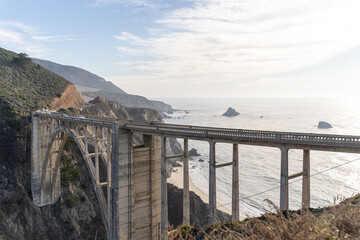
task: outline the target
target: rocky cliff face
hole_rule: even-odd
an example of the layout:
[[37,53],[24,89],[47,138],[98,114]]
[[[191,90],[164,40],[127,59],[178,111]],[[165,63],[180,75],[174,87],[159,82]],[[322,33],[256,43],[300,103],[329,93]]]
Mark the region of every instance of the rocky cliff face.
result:
[[62,93],[60,97],[55,97],[51,103],[51,108],[56,109],[73,107],[77,107],[76,108],[84,106],[85,104],[83,100],[73,84],[69,84],[68,86],[63,93]]
[[91,98],[95,98],[99,96],[118,103],[122,105],[123,106],[128,107],[145,108],[152,109],[157,111],[161,114],[164,112],[171,112],[172,110],[171,106],[167,104],[157,101],[151,101],[142,96],[137,95],[113,93],[105,91],[98,91],[94,92],[94,91],[90,92],[84,91],[81,94],[87,97]]
[[140,108],[125,107],[120,104],[116,102],[110,101],[102,97],[96,97],[95,99],[89,102],[93,105],[85,108],[80,112],[84,115],[88,115],[102,117],[106,117],[117,118],[126,120],[149,121],[162,121],[160,114],[156,111],[152,109]]

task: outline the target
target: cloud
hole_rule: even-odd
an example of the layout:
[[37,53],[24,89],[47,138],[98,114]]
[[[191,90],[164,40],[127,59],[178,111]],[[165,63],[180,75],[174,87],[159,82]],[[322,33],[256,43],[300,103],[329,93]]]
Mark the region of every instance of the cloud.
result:
[[108,5],[115,4],[121,4],[125,6],[137,6],[144,7],[157,8],[161,6],[161,2],[163,1],[156,0],[152,1],[154,0],[96,0],[93,5],[94,6]]
[[48,44],[51,42],[70,41],[80,40],[79,39],[68,35],[47,35],[38,31],[33,27],[27,25],[20,22],[0,22],[0,44],[14,51],[21,52],[25,52],[32,57],[44,57],[48,53],[52,51]]
[[[238,82],[247,79],[263,78],[264,76],[291,71],[319,64],[326,60],[360,45],[360,34],[358,30],[360,1],[352,0],[347,1],[333,0],[296,0],[292,1],[280,0],[269,1],[265,0],[224,1],[216,0],[196,0],[191,7],[180,8],[169,12],[155,22],[157,31],[148,31],[154,34],[146,39],[128,32],[123,32],[115,38],[121,41],[126,48],[118,48],[123,53],[128,52],[129,56],[135,52],[139,53],[144,52],[144,59],[139,58],[142,64],[131,61],[136,68],[139,77],[145,73],[150,82],[153,78],[152,74],[162,73],[160,77],[169,81],[175,81],[191,79],[200,82],[216,83],[220,80],[230,82]],[[145,55],[154,57],[144,62]]]
[[51,36],[39,35],[36,35],[32,36],[32,38],[37,41],[51,42],[66,41],[75,41],[80,40],[79,38],[75,38],[69,35],[59,35]]

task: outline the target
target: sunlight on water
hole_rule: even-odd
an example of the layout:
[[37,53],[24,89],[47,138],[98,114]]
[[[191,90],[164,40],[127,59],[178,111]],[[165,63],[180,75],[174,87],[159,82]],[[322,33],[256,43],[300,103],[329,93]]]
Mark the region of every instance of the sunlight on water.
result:
[[[166,99],[174,108],[179,110],[170,115],[173,119],[164,119],[168,123],[261,130],[287,131],[312,133],[335,134],[360,135],[360,106],[356,100],[312,99],[240,99]],[[267,198],[279,205],[279,190],[280,166],[280,150],[275,148],[239,145],[240,189],[240,199],[241,217],[258,215],[268,208],[263,200]],[[332,204],[334,198],[338,195],[349,197],[359,192],[360,186],[360,160],[311,177],[311,207],[321,207]],[[195,185],[204,191],[208,193],[208,156],[209,147],[207,142],[195,141],[189,141],[189,148],[196,148],[202,156],[194,158],[190,162],[190,173]],[[360,154],[337,153],[329,152],[311,151],[311,171],[312,175],[352,160],[360,158]],[[230,209],[231,195],[231,167],[217,169],[217,193],[218,205],[228,204],[224,206]],[[291,210],[301,208],[301,178],[290,179],[289,193]],[[289,174],[295,173],[302,170],[302,150],[289,150]],[[218,144],[216,146],[216,159],[219,163],[231,161],[232,157],[232,144]],[[228,118],[221,115],[231,106],[240,112],[240,116]],[[318,121],[327,121],[334,127],[330,129],[317,129]],[[202,158],[204,162],[197,161]]]

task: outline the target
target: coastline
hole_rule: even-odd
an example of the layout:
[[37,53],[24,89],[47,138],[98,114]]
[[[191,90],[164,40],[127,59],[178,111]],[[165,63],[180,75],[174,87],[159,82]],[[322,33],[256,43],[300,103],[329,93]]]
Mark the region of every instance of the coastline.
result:
[[[167,179],[167,182],[172,184],[176,186],[181,189],[183,188],[183,171],[182,162],[178,163],[182,166],[180,167],[174,167],[170,178]],[[208,194],[207,194],[199,188],[194,185],[193,180],[190,173],[189,182],[189,190],[194,192],[200,197],[202,201],[208,204],[209,203],[209,199]],[[222,206],[218,208],[218,209],[226,213],[231,214],[231,209],[224,206]],[[217,205],[222,205],[222,203],[217,201]]]

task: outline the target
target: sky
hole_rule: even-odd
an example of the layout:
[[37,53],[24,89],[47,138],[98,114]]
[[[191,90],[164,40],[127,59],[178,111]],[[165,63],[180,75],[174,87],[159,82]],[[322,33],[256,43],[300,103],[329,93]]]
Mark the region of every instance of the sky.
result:
[[17,52],[25,52],[30,56],[82,68],[105,78],[129,93],[154,98],[181,97],[358,97],[360,84],[360,1],[356,0],[194,0],[34,0],[0,0],[0,47]]

